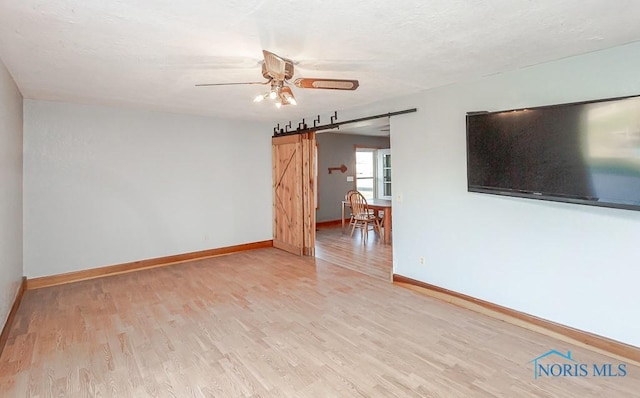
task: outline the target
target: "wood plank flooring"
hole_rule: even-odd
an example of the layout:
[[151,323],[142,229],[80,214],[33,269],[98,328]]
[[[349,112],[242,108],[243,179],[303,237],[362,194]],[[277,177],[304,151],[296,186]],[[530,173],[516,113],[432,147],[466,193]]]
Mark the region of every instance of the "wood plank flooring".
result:
[[572,352],[573,359],[586,363],[611,363],[609,358],[509,324],[429,298],[412,291],[331,264],[320,259],[303,258],[270,248],[26,292],[0,361],[0,397],[424,397],[638,397],[640,392],[640,367],[627,366],[627,377],[546,377],[534,379],[531,359],[552,349]]
[[357,230],[351,238],[348,233],[342,233],[341,225],[326,227],[321,227],[316,232],[316,257],[346,268],[374,277],[388,281],[392,281],[392,245],[383,243],[380,237],[373,231],[368,231],[368,237],[363,244],[361,232]]

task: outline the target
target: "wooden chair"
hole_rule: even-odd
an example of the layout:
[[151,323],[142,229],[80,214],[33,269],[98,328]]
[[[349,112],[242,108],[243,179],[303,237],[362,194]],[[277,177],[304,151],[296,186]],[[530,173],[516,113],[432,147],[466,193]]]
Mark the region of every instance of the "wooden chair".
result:
[[380,221],[381,221],[380,217],[371,209],[369,209],[366,199],[360,192],[356,191],[349,196],[350,207],[351,207],[353,223],[350,235],[352,237],[356,228],[360,228],[362,233],[363,243],[367,238],[369,229],[369,225],[382,236]]
[[[349,221],[348,228],[351,228],[354,224],[355,223],[354,219],[354,215],[353,211],[350,206],[350,219]],[[349,202],[350,204],[350,196],[354,193],[359,192],[356,190],[349,190],[345,195],[345,201]]]

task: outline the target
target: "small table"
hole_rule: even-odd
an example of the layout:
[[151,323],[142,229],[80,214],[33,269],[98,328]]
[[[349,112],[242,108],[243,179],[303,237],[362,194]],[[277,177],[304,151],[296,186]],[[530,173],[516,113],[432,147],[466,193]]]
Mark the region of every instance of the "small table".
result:
[[[366,201],[369,208],[375,211],[383,211],[383,224],[384,228],[383,241],[385,243],[390,243],[391,233],[391,227],[392,201],[384,199],[371,199]],[[343,200],[342,203],[342,230],[344,233],[345,225],[345,208],[350,205],[349,201]]]

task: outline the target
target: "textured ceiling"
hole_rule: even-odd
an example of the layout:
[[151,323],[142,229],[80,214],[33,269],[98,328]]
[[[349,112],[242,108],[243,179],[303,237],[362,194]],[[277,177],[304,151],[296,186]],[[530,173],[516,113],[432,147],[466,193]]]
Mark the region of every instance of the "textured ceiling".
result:
[[[640,0],[491,0],[352,1],[344,0],[230,0],[224,1],[198,0],[0,0],[0,56],[26,98],[44,99],[142,108],[174,112],[268,121],[295,119],[366,104],[443,85],[640,40]],[[357,78],[361,87],[355,92],[293,89],[299,104],[276,110],[269,102],[253,103],[251,98],[263,91],[263,86],[193,87],[197,83],[261,81],[260,63],[262,48],[296,61],[296,77]]]

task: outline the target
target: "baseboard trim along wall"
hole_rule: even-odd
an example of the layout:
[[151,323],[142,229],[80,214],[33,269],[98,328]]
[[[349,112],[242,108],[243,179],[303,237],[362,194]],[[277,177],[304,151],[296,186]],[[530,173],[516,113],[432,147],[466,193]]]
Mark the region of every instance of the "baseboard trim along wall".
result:
[[410,278],[394,274],[393,279],[394,283],[466,309],[481,313],[530,330],[547,335],[572,344],[636,365],[640,367],[640,348],[607,338],[540,318],[486,301]]
[[85,270],[30,279],[26,281],[26,289],[30,290],[108,276],[171,265],[179,263],[223,255],[250,250],[273,247],[273,240],[262,241],[225,247],[162,257],[115,265],[107,266]]
[[0,334],[0,357],[8,340],[10,330],[14,320],[17,311],[19,307],[22,300],[23,295],[26,289],[27,283],[26,277],[23,277],[17,293],[13,304],[8,315],[6,322]]
[[[316,223],[316,228],[325,228],[334,227],[342,224],[343,221],[339,219],[338,220],[334,220],[319,222]],[[348,219],[344,221],[346,222],[344,223],[348,223]]]

